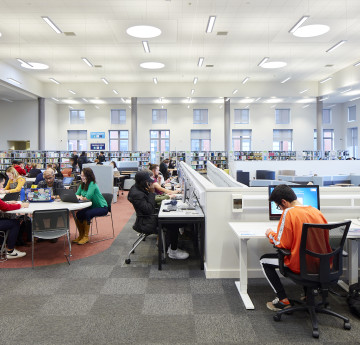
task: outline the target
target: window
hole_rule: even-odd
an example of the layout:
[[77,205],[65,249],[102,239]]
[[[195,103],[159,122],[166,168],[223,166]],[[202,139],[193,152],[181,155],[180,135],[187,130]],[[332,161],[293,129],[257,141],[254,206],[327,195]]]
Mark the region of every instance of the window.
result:
[[87,151],[87,131],[85,130],[68,130],[68,151]]
[[290,122],[290,109],[275,109],[275,120],[276,124],[289,124]]
[[237,124],[249,124],[249,109],[234,109],[234,123]]
[[[317,129],[314,129],[314,137],[313,135],[314,142],[314,146],[313,150],[316,151],[318,151],[317,144]],[[318,149],[321,150],[321,148]]]
[[150,159],[152,163],[156,162],[156,153],[159,152],[163,152],[170,151],[170,131],[168,130],[150,130],[150,155],[151,155]]
[[273,150],[278,151],[292,151],[293,149],[292,135],[293,131],[292,129],[274,129],[273,132]]
[[124,109],[111,109],[111,124],[126,124],[126,110]]
[[252,130],[232,130],[232,143],[233,151],[250,151],[251,149],[251,142]]
[[85,124],[85,111],[83,110],[70,110],[70,124]]
[[208,124],[208,109],[194,109],[193,112],[193,123],[196,124]]
[[167,124],[167,110],[165,109],[153,109],[152,112],[152,123],[155,124]]
[[329,151],[334,150],[334,130],[332,129],[324,129],[323,132],[323,150],[325,151]]
[[349,151],[350,157],[354,157],[357,158],[358,156],[357,151],[358,153],[358,128],[356,127],[352,128],[348,128],[347,131],[347,150]]
[[129,137],[128,130],[109,130],[109,150],[112,151],[129,151]]
[[323,109],[322,116],[322,124],[331,124],[331,109]]
[[210,151],[211,143],[211,130],[191,130],[191,151]]
[[348,107],[348,122],[351,122],[356,121],[356,106],[352,106]]

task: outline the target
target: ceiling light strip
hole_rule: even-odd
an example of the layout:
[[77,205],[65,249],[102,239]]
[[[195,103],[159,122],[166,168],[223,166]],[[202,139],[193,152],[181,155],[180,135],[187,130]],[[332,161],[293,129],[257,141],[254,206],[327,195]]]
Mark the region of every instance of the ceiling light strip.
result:
[[195,89],[192,89],[191,91],[191,95],[193,95],[195,93]]
[[114,89],[113,88],[113,93],[117,95],[118,95],[118,91]]
[[209,16],[208,22],[207,24],[206,33],[211,33],[213,29],[215,23],[216,17],[217,16]]
[[326,82],[332,79],[332,77],[329,77],[325,79],[320,81],[321,84]]
[[156,77],[154,78],[153,79],[154,84],[158,84],[158,81]]
[[69,89],[68,91],[72,94],[74,94],[75,96],[76,92],[74,92],[74,91]]
[[355,97],[357,98],[350,99],[350,101],[354,101],[360,99],[360,97]]
[[204,57],[199,57],[198,64],[197,63],[198,67],[201,67],[202,66],[204,61]]
[[148,41],[142,41],[142,43],[144,50],[146,53],[150,53],[150,47]]
[[292,77],[288,77],[282,81],[280,82],[283,84],[290,80],[291,78]]
[[85,98],[83,98],[81,99],[88,103],[89,101]]
[[50,18],[46,16],[42,16],[41,18],[53,29],[56,33],[61,34],[62,32]]
[[238,89],[234,89],[236,90],[233,90],[232,94],[235,95],[238,91]]
[[50,78],[48,79],[56,84],[60,84],[60,82],[53,78]]
[[327,50],[326,51],[327,53],[332,51],[341,46],[342,45],[348,41],[346,40],[342,40],[340,41],[333,46]]
[[16,60],[27,67],[28,68],[33,68],[33,66],[29,63],[19,58],[16,59]]
[[80,58],[90,67],[93,67],[93,64],[85,57]]
[[100,79],[107,85],[109,84],[109,81],[104,77]]
[[356,67],[360,65],[360,61],[356,63],[352,66]]
[[242,82],[242,84],[244,84],[251,78],[249,77],[245,77]]
[[15,83],[20,85],[21,83],[21,82],[16,80],[12,78],[7,78],[8,80]]
[[7,98],[1,98],[1,100],[8,102],[13,103],[14,101]]
[[289,33],[294,33],[307,19],[311,16],[307,15],[304,15],[304,16],[300,18],[298,22],[289,30]]
[[194,86],[196,83],[197,85],[198,79],[196,76],[193,81]]
[[301,91],[298,93],[302,94],[308,91],[310,89],[306,89]]
[[269,57],[265,57],[259,62],[258,66],[260,67],[269,60]]
[[59,102],[59,99],[58,99],[54,97],[52,97],[53,100],[57,102]]
[[352,88],[348,88],[350,89],[347,89],[343,91],[340,92],[340,94],[342,94],[348,92],[352,90]]

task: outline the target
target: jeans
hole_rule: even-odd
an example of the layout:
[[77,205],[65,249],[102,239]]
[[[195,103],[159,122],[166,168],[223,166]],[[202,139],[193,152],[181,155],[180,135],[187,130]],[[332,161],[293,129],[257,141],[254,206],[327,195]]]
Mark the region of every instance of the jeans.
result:
[[14,219],[0,219],[0,230],[3,231],[8,231],[7,245],[8,249],[14,249],[15,245],[18,235],[20,227],[20,223],[18,220]]
[[76,217],[79,221],[83,221],[85,220],[90,224],[91,219],[94,217],[104,216],[109,212],[108,207],[97,208],[93,208],[90,207],[80,210],[76,213]]

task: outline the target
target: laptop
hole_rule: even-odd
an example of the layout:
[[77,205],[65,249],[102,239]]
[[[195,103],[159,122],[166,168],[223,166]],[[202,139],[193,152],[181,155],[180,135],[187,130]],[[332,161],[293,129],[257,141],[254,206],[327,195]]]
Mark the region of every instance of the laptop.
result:
[[6,194],[2,200],[3,201],[17,201],[19,199],[20,193],[21,192],[13,192],[15,193],[10,193]]
[[65,202],[78,203],[88,202],[89,201],[79,200],[77,197],[74,191],[70,189],[61,189],[59,194],[61,201]]
[[66,186],[70,186],[72,183],[74,179],[74,177],[64,177],[63,180],[63,185]]

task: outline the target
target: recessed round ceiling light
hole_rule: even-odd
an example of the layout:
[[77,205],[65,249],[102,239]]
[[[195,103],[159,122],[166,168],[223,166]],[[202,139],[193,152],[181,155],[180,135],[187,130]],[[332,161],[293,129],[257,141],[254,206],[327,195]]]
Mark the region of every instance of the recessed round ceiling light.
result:
[[29,62],[26,64],[21,63],[21,67],[29,69],[38,70],[44,70],[49,68],[49,66],[45,64],[33,62]]
[[277,61],[273,61],[271,62],[267,62],[262,64],[261,66],[262,68],[273,69],[284,67],[288,64],[285,62]]
[[163,63],[155,62],[145,62],[140,64],[140,67],[147,69],[160,69],[164,67],[165,65]]
[[315,25],[311,25],[303,26],[296,30],[293,34],[294,36],[301,37],[314,37],[319,36],[324,34],[330,30],[330,27],[326,25],[317,24]]
[[140,25],[142,26],[137,26],[129,27],[126,31],[128,35],[138,38],[151,38],[159,36],[161,34],[161,30],[158,28],[152,26],[148,26]]

